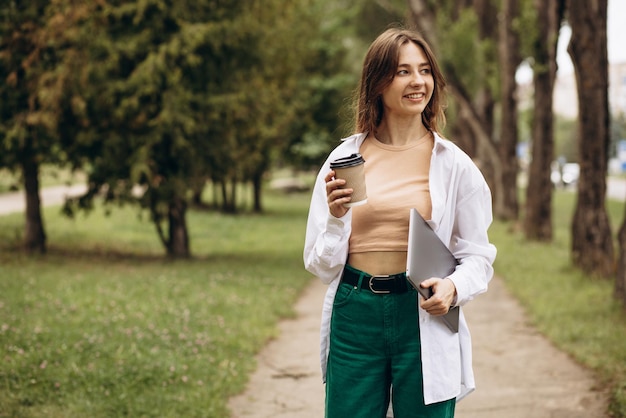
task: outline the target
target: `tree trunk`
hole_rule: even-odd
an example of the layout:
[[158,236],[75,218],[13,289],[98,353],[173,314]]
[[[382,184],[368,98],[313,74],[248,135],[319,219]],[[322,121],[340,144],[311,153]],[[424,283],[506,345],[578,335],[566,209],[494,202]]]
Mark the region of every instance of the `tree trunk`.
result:
[[[472,85],[471,89],[464,85],[452,63],[444,61],[440,63],[447,80],[450,91],[455,97],[460,117],[466,121],[476,142],[476,155],[481,159],[478,163],[491,189],[494,200],[493,210],[496,217],[500,217],[503,205],[502,192],[502,164],[497,150],[492,140],[493,126],[493,96],[486,83],[478,87]],[[433,49],[437,52],[438,40],[434,29],[437,21],[437,8],[435,4],[421,0],[408,0],[413,20]],[[456,3],[455,13],[460,14],[463,9],[469,7],[475,7],[479,22],[479,33],[475,34],[481,38],[498,36],[493,34],[493,27],[490,23],[495,16],[495,10],[490,3],[480,0],[469,1]],[[478,94],[473,98],[468,91],[478,91]],[[445,47],[454,48],[454,45]]]
[[220,199],[219,197],[221,188],[221,183],[220,181],[215,179],[211,179],[212,187],[211,186],[212,192],[212,205],[216,208],[218,208]]
[[46,253],[46,237],[41,210],[41,204],[39,192],[39,166],[33,156],[27,156],[22,163],[22,168],[24,179],[26,199],[25,223],[25,231],[24,244],[27,251],[37,251],[41,253]]
[[436,18],[432,8],[427,5],[423,0],[408,0],[409,7],[413,20],[418,26],[422,35],[434,51],[438,51],[439,47],[436,32],[437,31]]
[[452,136],[453,141],[473,159],[478,158],[477,147],[476,141],[470,129],[469,122],[465,120],[465,113],[457,112],[456,118],[453,125]]
[[521,55],[519,51],[519,40],[513,24],[514,19],[518,17],[519,11],[518,0],[504,0],[502,16],[500,20],[499,57],[501,72],[501,109],[502,113],[500,135],[498,147],[500,159],[503,163],[502,180],[503,207],[499,217],[504,220],[516,220],[519,215],[519,207],[517,189],[518,163],[517,159],[518,125],[517,99],[516,95],[517,83],[515,77],[517,68],[521,62]]
[[532,136],[532,160],[530,165],[528,186],[526,192],[526,214],[524,224],[525,237],[532,240],[547,241],[552,240],[552,218],[551,201],[552,197],[551,168],[551,163],[554,157],[554,128],[552,108],[554,87],[556,76],[557,66],[556,59],[558,36],[562,13],[562,8],[559,0],[535,0],[538,17],[539,39],[535,44],[534,87],[534,102]]
[[[479,142],[480,145],[477,150],[477,154],[481,163],[482,171],[492,188],[492,192],[496,195],[494,208],[495,216],[499,218],[502,210],[502,167],[499,161],[499,155],[495,152],[494,135],[494,119],[495,99],[490,85],[487,81],[493,75],[486,66],[482,86],[477,91],[471,102],[482,128],[486,142]],[[466,0],[457,2],[457,12],[460,13],[465,8],[472,8],[477,17],[478,28],[478,37],[480,41],[488,40],[496,42],[498,38],[497,23],[498,11],[491,0]],[[454,77],[457,84],[462,83],[455,72]],[[467,91],[467,85],[463,90]]]
[[253,211],[256,213],[261,213],[263,209],[262,206],[262,183],[263,173],[253,175],[252,183],[253,189]]
[[552,188],[550,176],[550,168],[554,153],[552,99],[552,90],[553,84],[551,75],[547,73],[534,75],[535,98],[534,103],[532,134],[532,158],[529,169],[528,183],[526,193],[526,213],[524,221],[524,229],[526,238],[533,240],[548,241],[552,240],[552,212],[551,208]]
[[231,191],[230,194],[231,198],[231,202],[229,206],[230,208],[230,212],[232,213],[236,213],[237,211],[237,181],[234,177],[230,183],[230,187]]
[[[476,140],[477,146],[477,154],[480,160],[477,165],[481,168],[491,189],[494,201],[493,210],[497,217],[501,211],[503,206],[502,181],[502,163],[499,158],[498,152],[490,138],[484,124],[481,123],[481,118],[466,92],[462,90],[462,86],[457,83],[451,83],[449,88],[456,98],[459,111]],[[450,68],[449,73],[454,74],[453,70]],[[450,79],[456,79],[453,75]]]
[[605,204],[608,149],[610,137],[609,132],[607,32],[607,0],[569,0],[569,18],[572,29],[572,34],[568,49],[574,65],[579,99],[579,150],[580,176],[578,184],[578,199],[572,225],[572,251],[573,263],[587,273],[606,277],[614,275],[613,258],[614,254],[611,230]]
[[623,221],[618,234],[618,241],[620,250],[617,262],[616,270],[616,277],[614,291],[615,298],[620,302],[624,310],[626,310],[626,205],[625,208]]
[[479,117],[480,124],[485,132],[488,145],[482,145],[477,149],[479,158],[483,163],[483,174],[492,188],[493,193],[498,195],[495,199],[494,211],[497,218],[501,218],[503,200],[502,167],[494,140],[494,130],[495,120],[494,116],[495,106],[495,99],[489,87],[484,87],[479,92],[473,102],[473,106],[476,110]]
[[229,181],[227,180],[223,180],[220,182],[222,191],[222,211],[225,213],[236,213],[236,180]]
[[189,238],[186,220],[186,213],[187,205],[183,198],[176,196],[169,205],[168,217],[169,225],[168,255],[177,258],[184,258],[190,256],[189,242]]
[[201,207],[206,206],[202,198],[206,185],[207,180],[203,177],[197,177],[190,180],[190,187],[192,191],[191,201],[194,207]]

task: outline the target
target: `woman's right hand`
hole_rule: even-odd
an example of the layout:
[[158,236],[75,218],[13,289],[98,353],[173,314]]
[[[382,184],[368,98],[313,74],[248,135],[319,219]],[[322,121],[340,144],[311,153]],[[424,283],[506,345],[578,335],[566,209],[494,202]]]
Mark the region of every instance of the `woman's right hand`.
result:
[[349,188],[341,189],[346,183],[346,181],[342,179],[335,179],[335,171],[331,170],[325,177],[327,199],[330,212],[334,217],[339,218],[343,217],[349,209],[343,205],[350,202],[353,189]]

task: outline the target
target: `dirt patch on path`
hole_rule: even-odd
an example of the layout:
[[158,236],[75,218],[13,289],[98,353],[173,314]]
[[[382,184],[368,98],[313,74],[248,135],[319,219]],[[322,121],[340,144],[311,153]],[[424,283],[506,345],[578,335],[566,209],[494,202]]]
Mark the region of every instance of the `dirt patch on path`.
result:
[[[474,367],[478,390],[457,405],[457,418],[606,418],[608,394],[601,390],[593,375],[551,344],[529,324],[522,308],[507,291],[499,278],[494,278],[487,293],[468,305],[465,310],[473,338]],[[318,280],[313,280],[295,306],[297,318],[281,322],[279,338],[270,342],[257,357],[258,368],[252,376],[244,393],[231,399],[229,403],[233,418],[322,418],[324,414],[324,391],[319,364],[319,331],[322,301],[326,287]]]

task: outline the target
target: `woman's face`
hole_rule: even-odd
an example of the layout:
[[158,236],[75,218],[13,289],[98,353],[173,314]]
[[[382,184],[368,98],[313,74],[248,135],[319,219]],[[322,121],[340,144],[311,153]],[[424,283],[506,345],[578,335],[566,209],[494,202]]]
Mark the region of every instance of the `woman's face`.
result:
[[432,96],[434,88],[434,80],[429,62],[424,52],[421,47],[412,42],[408,42],[400,47],[398,67],[391,83],[383,92],[382,97],[384,108],[384,114],[387,116],[392,115],[398,117],[411,117],[420,116],[429,102]]

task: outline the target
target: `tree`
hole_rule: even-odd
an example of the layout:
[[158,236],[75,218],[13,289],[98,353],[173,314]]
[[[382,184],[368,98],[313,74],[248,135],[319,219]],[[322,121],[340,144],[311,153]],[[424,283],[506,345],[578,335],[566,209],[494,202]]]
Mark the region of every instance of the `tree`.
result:
[[[358,76],[349,45],[352,28],[344,23],[356,13],[347,2],[306,0],[289,4],[276,0],[236,0],[231,2],[148,0],[121,0],[110,2],[57,1],[25,6],[12,1],[10,9],[3,9],[1,75],[10,82],[0,86],[2,100],[0,130],[3,151],[0,164],[10,166],[32,161],[59,161],[87,171],[88,193],[65,203],[66,214],[93,208],[95,198],[102,196],[108,208],[115,204],[138,204],[147,211],[168,254],[177,258],[190,255],[186,216],[190,202],[201,202],[202,190],[209,179],[221,190],[222,211],[236,212],[238,185],[252,184],[254,211],[262,211],[261,191],[265,175],[275,162],[296,154],[311,163],[339,138],[339,112]],[[40,186],[27,181],[27,188],[37,193]],[[313,144],[314,154],[298,152]],[[30,142],[36,142],[36,149],[23,148]],[[25,149],[33,159],[23,159]]]
[[[352,76],[352,63],[348,57],[346,43],[350,39],[350,30],[347,21],[353,12],[341,2],[333,1],[308,0],[289,5],[276,0],[274,8],[268,7],[268,2],[261,2],[258,10],[255,14],[261,26],[259,32],[263,38],[260,43],[264,46],[261,67],[254,72],[264,75],[254,93],[253,108],[258,116],[248,123],[247,135],[244,141],[256,157],[244,172],[248,173],[243,180],[251,182],[253,187],[253,211],[262,211],[261,192],[264,176],[271,167],[278,163],[305,164],[312,158],[316,159],[315,166],[319,165],[319,158],[325,155],[341,135],[339,117],[345,101],[357,79]],[[298,152],[306,142],[318,153],[303,155]],[[266,98],[259,100],[259,92]],[[263,14],[267,15],[265,19],[258,19]]]
[[383,30],[390,24],[401,22],[406,7],[405,0],[378,1],[362,0],[356,1],[316,0],[313,7],[309,7],[310,15],[306,21],[308,34],[304,38],[312,39],[310,43],[306,43],[305,66],[301,71],[302,77],[297,77],[296,92],[298,99],[291,106],[297,106],[296,112],[297,117],[292,119],[289,129],[290,143],[280,162],[287,162],[306,169],[316,169],[336,145],[339,139],[353,133],[352,123],[354,118],[351,97],[360,77],[360,68],[367,45]]
[[568,20],[573,31],[568,48],[574,67],[579,98],[578,112],[579,116],[579,154],[580,174],[576,207],[572,223],[572,253],[573,263],[587,273],[606,277],[614,275],[613,246],[611,229],[605,203],[609,138],[608,71],[607,34],[607,0],[568,0]]
[[518,129],[518,106],[516,94],[517,88],[516,75],[517,69],[522,61],[518,31],[520,26],[520,0],[503,0],[499,30],[498,52],[500,65],[501,113],[500,135],[498,148],[501,161],[503,161],[502,178],[503,207],[500,215],[502,219],[511,220],[517,220],[519,213],[519,209],[517,189],[518,166],[517,159]]
[[13,170],[21,170],[26,192],[26,216],[24,244],[27,249],[46,252],[46,237],[40,208],[39,185],[39,168],[43,151],[49,149],[52,142],[46,125],[42,123],[46,118],[36,117],[38,110],[36,97],[33,93],[34,87],[38,84],[41,71],[40,50],[37,40],[37,34],[45,2],[31,2],[27,5],[11,2],[0,10],[1,15],[0,28],[0,76],[2,81],[0,85],[0,137],[2,149],[0,153],[0,164]]
[[518,30],[519,26],[520,5],[518,0],[503,0],[502,13],[499,28],[498,53],[500,64],[500,103],[501,109],[499,154],[501,159],[504,163],[502,170],[502,197],[503,203],[500,215],[501,219],[514,220],[519,217],[519,206],[517,198],[517,176],[519,168],[517,162],[517,147],[518,139],[517,122],[518,118],[517,107],[517,83],[515,75],[522,60]]
[[[494,138],[494,113],[496,90],[498,83],[497,58],[496,48],[497,42],[497,10],[491,2],[482,0],[462,1],[431,2],[423,0],[408,0],[413,20],[437,54],[451,92],[454,97],[457,117],[456,125],[462,124],[463,128],[455,131],[461,135],[456,139],[464,150],[472,156],[480,159],[480,166],[492,190],[494,198],[494,211],[497,217],[501,217],[504,212],[503,183],[503,166]],[[438,27],[447,28],[437,33]]]
[[626,310],[626,208],[624,214],[624,219],[618,233],[619,252],[616,265],[616,273],[614,289],[614,296],[621,304],[624,310]]
[[35,1],[25,2],[10,1],[0,9],[0,148],[0,165],[21,173],[26,197],[24,245],[27,250],[45,252],[47,245],[39,192],[39,171],[42,163],[64,164],[68,162],[67,155],[60,150],[63,134],[73,130],[70,123],[62,131],[62,121],[71,106],[81,106],[68,92],[68,66],[63,66],[64,62],[73,62],[74,51],[67,46],[67,41],[79,37],[75,24],[86,10],[84,6],[74,8],[70,13],[64,15],[59,12],[61,2]]
[[[88,176],[88,192],[65,206],[67,213],[72,214],[77,208],[88,209],[92,207],[94,198],[103,192],[105,203],[137,203],[147,210],[168,255],[175,257],[187,257],[190,253],[186,216],[189,192],[197,178],[206,176],[205,160],[207,153],[199,152],[207,148],[206,127],[217,99],[231,103],[212,94],[212,88],[221,81],[230,87],[231,79],[212,80],[216,73],[230,76],[229,65],[244,68],[247,60],[255,61],[254,32],[245,30],[253,20],[250,15],[240,17],[239,10],[245,10],[248,2],[231,2],[227,8],[208,2],[178,2],[171,4],[157,0],[90,3],[89,13],[83,14],[80,26],[84,36],[72,44],[79,52],[66,65],[76,60],[85,64],[76,74],[72,100],[81,106],[73,106],[62,121],[62,129],[68,130],[74,120],[81,120],[80,128],[68,136],[63,150],[85,166]],[[79,7],[70,1],[59,1],[61,15],[69,15]],[[244,44],[245,51],[236,48]]]
[[[342,49],[336,46],[331,56],[322,56],[329,50],[315,47],[317,32],[327,16],[312,8],[314,1],[287,5],[279,1],[238,0],[226,3],[182,1],[170,4],[159,0],[127,1],[97,4],[83,22],[90,35],[90,45],[82,50],[85,67],[78,83],[82,107],[72,115],[87,121],[66,149],[84,158],[88,175],[89,189],[87,194],[65,206],[69,214],[78,208],[89,209],[95,197],[103,192],[107,203],[138,203],[148,211],[169,256],[184,257],[190,254],[188,232],[185,218],[190,199],[198,202],[205,182],[209,178],[221,191],[222,211],[236,212],[238,184],[252,183],[254,197],[253,210],[261,211],[261,190],[264,177],[274,158],[285,150],[301,112],[326,106],[327,102],[309,99],[319,86],[305,84],[313,80],[332,86],[336,79],[316,76],[339,66]],[[317,54],[326,59],[311,60]]]
[[529,171],[529,181],[526,193],[526,215],[524,221],[524,229],[526,238],[543,241],[548,241],[552,239],[552,213],[551,209],[552,187],[550,176],[551,172],[550,167],[554,157],[554,118],[552,110],[552,98],[557,69],[556,57],[558,37],[566,0],[549,0],[545,1],[535,0],[539,33],[535,41],[533,55],[534,60],[533,69],[534,99],[532,133],[532,158]]
[[192,6],[182,1],[171,7],[158,1],[147,0],[142,2],[122,2],[118,5],[104,4],[94,10],[94,14],[84,21],[84,25],[93,32],[93,41],[82,51],[89,63],[83,84],[82,97],[86,104],[85,115],[89,122],[76,139],[80,144],[78,151],[88,162],[87,168],[89,191],[78,201],[83,208],[91,207],[93,198],[104,190],[105,202],[132,202],[136,199],[133,192],[138,185],[144,191],[137,200],[149,213],[168,255],[175,257],[187,257],[190,253],[186,219],[187,203],[187,178],[192,178],[195,158],[194,149],[198,138],[196,130],[199,119],[194,107],[198,106],[198,97],[195,93],[196,79],[185,75],[194,70],[200,61],[197,52],[198,45],[207,37],[206,29],[192,19],[194,12],[200,16],[207,11],[200,5]]

